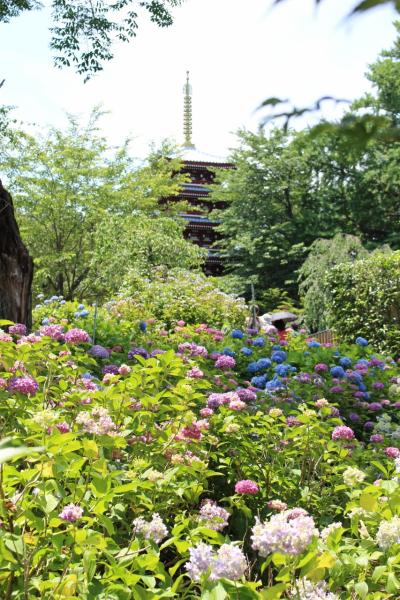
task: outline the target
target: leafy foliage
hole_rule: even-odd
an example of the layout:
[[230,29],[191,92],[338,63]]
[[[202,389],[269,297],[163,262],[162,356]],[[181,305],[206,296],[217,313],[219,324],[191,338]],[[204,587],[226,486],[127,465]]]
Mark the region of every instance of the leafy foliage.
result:
[[[12,456],[1,466],[0,491],[0,594],[2,598],[56,600],[67,598],[110,600],[136,600],[164,598],[272,600],[296,598],[303,586],[330,600],[353,596],[394,599],[399,595],[398,539],[400,495],[398,454],[398,366],[390,359],[378,359],[371,348],[353,344],[327,348],[293,333],[277,358],[275,337],[236,331],[226,335],[212,327],[173,325],[167,332],[154,317],[141,328],[136,316],[125,323],[133,338],[114,347],[114,332],[122,333],[123,318],[107,306],[99,312],[99,346],[91,348],[73,305],[48,300],[34,313],[41,323],[45,309],[48,323],[28,339],[17,326],[0,335],[0,412],[2,433],[13,438]],[[224,550],[226,559],[216,564],[198,563],[199,578],[188,568],[200,543],[214,553]],[[266,390],[245,384],[256,362],[259,375],[281,385]],[[340,394],[332,384],[343,359],[353,368],[343,371]],[[132,344],[147,353],[159,348],[149,359],[128,351]],[[245,563],[237,576],[232,557],[239,554]],[[369,438],[365,423],[371,423],[380,442]],[[222,357],[231,359],[229,371],[217,366]],[[363,387],[365,402],[360,402],[353,388]],[[281,543],[292,537],[294,552]],[[203,517],[222,512],[226,519]],[[25,452],[30,449],[26,459],[19,458],[16,452]],[[312,526],[309,536],[299,523]],[[230,356],[222,353],[229,344]],[[370,408],[379,405],[379,415]],[[286,504],[291,513],[281,512]]]
[[211,326],[228,328],[242,324],[247,314],[247,309],[242,299],[237,299],[221,291],[218,287],[218,279],[209,278],[200,273],[193,273],[179,269],[170,270],[166,267],[161,267],[151,272],[149,276],[138,278],[135,271],[128,273],[121,291],[126,300],[122,302],[122,308],[118,302],[116,313],[125,314],[124,305],[128,313],[133,308],[140,311],[142,318],[153,316],[168,328],[178,320],[182,319],[189,324],[202,323],[207,323]]
[[49,295],[56,294],[71,299],[75,297],[107,297],[117,292],[128,269],[134,269],[143,277],[152,267],[164,264],[172,268],[178,266],[189,268],[200,266],[204,254],[196,247],[182,238],[183,224],[176,214],[181,204],[159,205],[159,198],[176,195],[184,178],[178,174],[180,162],[166,158],[167,147],[151,154],[146,164],[137,166],[129,156],[128,141],[119,148],[111,149],[98,131],[99,112],[95,111],[85,128],[71,116],[68,131],[51,130],[49,134],[35,138],[22,134],[1,164],[3,172],[8,174],[10,189],[14,196],[22,234],[36,262],[35,289]]
[[325,276],[332,267],[368,257],[368,253],[357,237],[344,234],[338,234],[331,239],[317,239],[311,246],[307,257],[299,270],[300,283],[299,288],[304,307],[304,322],[311,332],[328,328],[328,319],[326,301]]
[[327,275],[326,299],[329,322],[337,329],[344,340],[352,340],[356,334],[365,335],[371,339],[377,348],[398,353],[400,346],[400,252],[382,253],[377,252],[365,259],[358,261],[353,264],[344,264],[334,267]]
[[[103,69],[103,63],[113,58],[112,48],[114,43],[128,41],[137,34],[139,11],[147,13],[152,21],[161,27],[166,27],[172,24],[171,8],[180,4],[182,0],[145,0],[138,2],[131,0],[118,0],[114,3],[107,0],[98,0],[94,2],[87,0],[79,0],[72,2],[64,0],[53,0],[51,5],[54,24],[51,28],[52,36],[50,46],[57,53],[54,59],[55,65],[59,67],[68,67],[74,65],[78,74],[84,74],[86,80]],[[18,16],[21,12],[41,8],[42,4],[34,0],[0,0],[0,22],[7,22],[13,17]]]

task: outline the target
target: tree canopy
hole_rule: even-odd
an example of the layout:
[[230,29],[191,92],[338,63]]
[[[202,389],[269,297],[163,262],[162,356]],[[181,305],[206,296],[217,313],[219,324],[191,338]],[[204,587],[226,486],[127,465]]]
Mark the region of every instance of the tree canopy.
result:
[[[52,0],[51,5],[53,23],[51,29],[52,37],[50,45],[55,54],[54,59],[55,65],[59,67],[74,66],[78,74],[84,74],[87,79],[97,72],[103,69],[103,63],[113,58],[113,42],[126,42],[136,35],[140,13],[147,13],[152,22],[161,27],[165,27],[171,25],[173,21],[171,10],[174,6],[181,4],[183,0],[117,0],[113,2],[106,0],[75,0],[71,3],[67,0]],[[0,0],[0,22],[6,22],[24,12],[43,8],[43,4],[36,0]]]
[[0,160],[1,170],[8,175],[9,187],[13,194],[22,235],[35,261],[36,270],[34,282],[36,291],[65,296],[65,298],[103,296],[117,292],[127,270],[133,268],[143,275],[157,265],[197,267],[201,264],[203,255],[199,249],[183,238],[183,223],[177,215],[180,204],[159,206],[159,198],[177,194],[184,177],[178,174],[180,162],[165,157],[166,149],[151,154],[145,164],[136,165],[129,154],[129,145],[127,141],[117,148],[110,148],[97,129],[101,113],[95,110],[87,125],[83,126],[71,115],[67,131],[52,129],[46,135],[34,136],[20,133],[7,156]]

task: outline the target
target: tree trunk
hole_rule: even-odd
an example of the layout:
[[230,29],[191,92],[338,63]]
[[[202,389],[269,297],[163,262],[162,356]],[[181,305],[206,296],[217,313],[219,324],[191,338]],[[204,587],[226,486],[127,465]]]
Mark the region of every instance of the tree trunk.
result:
[[21,239],[19,229],[15,219],[14,210],[11,196],[4,188],[0,180],[0,319],[7,319],[12,321],[26,324],[29,330],[31,326],[31,288],[33,273],[33,261]]

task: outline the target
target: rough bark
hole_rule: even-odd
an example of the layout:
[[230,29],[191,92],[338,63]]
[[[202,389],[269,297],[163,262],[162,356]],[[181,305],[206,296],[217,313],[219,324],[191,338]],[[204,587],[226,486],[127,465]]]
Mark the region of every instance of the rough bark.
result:
[[15,217],[11,195],[5,190],[0,180],[0,319],[7,319],[12,321],[26,324],[29,330],[31,323],[31,288],[33,273],[33,261],[21,239],[19,229]]

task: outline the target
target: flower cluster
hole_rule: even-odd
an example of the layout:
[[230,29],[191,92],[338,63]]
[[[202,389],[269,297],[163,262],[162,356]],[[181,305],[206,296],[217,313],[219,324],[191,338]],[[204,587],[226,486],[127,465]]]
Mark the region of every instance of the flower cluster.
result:
[[86,331],[79,328],[74,328],[67,331],[64,335],[64,339],[67,344],[73,344],[86,343],[90,341],[89,335]]
[[36,380],[29,376],[27,377],[14,377],[8,380],[8,391],[12,393],[17,392],[24,395],[34,396],[38,390],[39,386]]
[[325,582],[312,582],[305,578],[296,581],[295,584],[289,592],[289,598],[295,600],[339,600],[339,596],[329,591]]
[[158,543],[168,535],[168,530],[166,526],[158,513],[153,513],[151,521],[147,521],[142,517],[136,518],[133,522],[133,534],[138,535],[144,536],[143,537],[148,540],[152,540],[157,543]]
[[9,333],[13,335],[20,335],[18,336],[26,335],[27,331],[26,325],[25,325],[21,323],[14,323],[16,324],[12,325],[8,328]]
[[195,547],[189,549],[190,560],[185,565],[191,579],[197,582],[201,580],[203,576],[206,576],[212,581],[222,578],[230,579],[234,581],[240,579],[244,574],[247,568],[247,563],[246,558],[242,551],[238,547],[231,544],[223,544],[215,554],[210,544],[200,543]]
[[96,407],[92,409],[91,413],[85,412],[80,412],[76,418],[76,423],[82,426],[82,430],[87,433],[102,435],[116,435],[117,431],[117,426],[113,421],[110,416],[107,409],[100,407]]
[[63,331],[64,329],[62,325],[53,324],[51,325],[42,325],[39,330],[40,335],[42,336],[49,337],[55,340],[59,341],[63,341],[64,339],[64,335]]
[[365,473],[357,468],[353,467],[348,467],[343,473],[343,480],[345,484],[349,487],[354,487],[357,483],[361,483],[365,478]]
[[74,522],[81,518],[83,514],[83,510],[79,505],[73,504],[72,503],[66,506],[65,506],[63,510],[59,513],[59,517],[63,520],[71,522]]
[[301,554],[311,542],[314,536],[318,535],[313,518],[307,515],[303,509],[292,509],[272,516],[268,522],[263,523],[256,517],[256,523],[252,530],[252,548],[258,551],[261,557],[265,557],[274,552],[279,552],[284,554],[295,555]]
[[251,480],[239,480],[235,485],[235,492],[239,494],[251,494],[253,495],[258,493],[259,489],[258,484]]
[[389,549],[392,545],[396,544],[400,544],[400,517],[396,516],[389,520],[383,520],[380,524],[376,536],[376,541],[378,545],[381,549],[385,550]]
[[354,431],[350,428],[349,427],[342,425],[344,426],[339,426],[335,427],[332,433],[332,440],[351,440],[355,438]]
[[200,514],[199,519],[202,525],[207,528],[217,531],[222,531],[228,524],[228,519],[230,515],[228,511],[221,507],[214,501],[207,499],[203,503],[200,509]]

